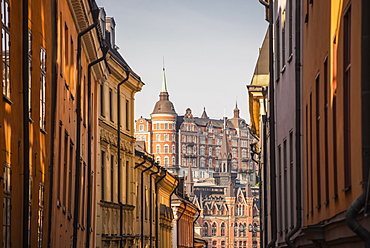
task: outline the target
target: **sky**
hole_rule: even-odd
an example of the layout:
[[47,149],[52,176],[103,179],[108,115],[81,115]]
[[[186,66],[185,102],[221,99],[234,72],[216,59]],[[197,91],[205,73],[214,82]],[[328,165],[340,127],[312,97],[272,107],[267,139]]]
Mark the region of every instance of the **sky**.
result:
[[240,116],[249,122],[248,101],[248,94],[246,85],[250,84],[260,48],[268,26],[265,17],[264,7],[256,0],[132,0],[128,1],[118,0],[97,0],[98,5],[105,8],[107,16],[113,17],[116,23],[116,41],[120,53],[133,70],[145,84],[141,91],[135,94],[135,119],[142,117],[149,118],[155,104],[159,99],[162,82],[163,57],[166,72],[167,88],[172,102],[178,115],[184,115],[186,108],[191,108],[194,116],[201,116],[204,106],[210,118],[222,119],[223,115],[232,118],[236,102],[240,111]]

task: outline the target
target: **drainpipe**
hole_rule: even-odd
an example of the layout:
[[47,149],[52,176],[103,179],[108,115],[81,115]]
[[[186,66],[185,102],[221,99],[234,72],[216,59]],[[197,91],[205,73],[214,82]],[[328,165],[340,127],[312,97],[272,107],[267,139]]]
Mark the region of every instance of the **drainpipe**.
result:
[[[144,198],[145,200],[144,191],[144,173],[149,170],[154,166],[154,161],[152,161],[150,166],[145,169],[141,172],[141,247],[143,248],[145,247],[144,243],[145,239],[144,234],[144,210],[145,208],[145,211],[147,206],[144,207]],[[148,161],[149,163],[149,160],[145,160]]]
[[86,240],[86,247],[89,248],[90,246],[91,212],[92,212],[91,208],[92,204],[92,153],[93,155],[92,148],[92,144],[93,140],[92,133],[92,125],[93,123],[91,110],[92,106],[92,101],[91,97],[92,93],[91,84],[91,68],[105,59],[107,54],[109,50],[109,47],[102,47],[102,51],[103,53],[102,57],[92,62],[88,66],[88,83],[87,81],[88,87],[88,107],[87,105],[88,111],[88,143],[87,141],[88,147],[88,171],[87,176],[88,174],[87,183],[87,217]]
[[197,218],[193,221],[193,247],[195,247],[195,223],[198,219],[200,217],[200,213],[201,211],[202,210],[198,209],[197,208],[198,214]]
[[[149,206],[152,207],[153,205],[153,192],[152,194],[153,188],[152,190],[153,186],[152,177],[154,174],[158,174],[160,171],[160,166],[159,166],[156,164],[157,171],[150,174],[150,202]],[[153,219],[153,211],[154,210],[150,209],[150,217],[149,215],[150,223],[150,248],[152,248],[152,229],[153,229],[152,225]]]
[[277,239],[277,221],[276,199],[276,180],[275,149],[275,113],[274,78],[273,50],[273,18],[273,14],[274,8],[273,1],[269,1],[269,6],[268,4],[269,12],[269,65],[270,71],[269,94],[270,102],[269,100],[270,108],[269,106],[270,114],[269,118],[270,136],[270,190],[266,189],[266,193],[270,192],[271,196],[270,208],[271,214],[271,229],[272,239],[269,244],[268,243],[266,248],[275,247],[275,243]]
[[300,108],[301,100],[300,96],[301,92],[301,66],[300,62],[301,58],[300,54],[301,50],[301,37],[300,39],[301,31],[301,17],[300,13],[301,9],[301,0],[296,0],[296,14],[295,39],[296,47],[295,56],[296,54],[295,63],[295,94],[296,116],[295,136],[296,140],[296,219],[296,226],[289,232],[285,238],[286,245],[291,248],[297,248],[290,239],[294,234],[300,230],[302,223],[302,204],[301,200],[302,196],[301,194],[302,190],[301,185],[301,126],[301,106]]
[[75,187],[75,191],[73,223],[73,236],[72,247],[77,248],[77,232],[79,227],[78,222],[80,203],[81,178],[81,149],[80,151],[81,144],[81,79],[82,75],[81,60],[82,40],[82,36],[84,35],[97,26],[99,22],[97,16],[99,13],[99,9],[90,10],[94,20],[94,23],[92,24],[84,30],[79,33],[77,37],[77,90],[76,94],[77,106],[76,113],[77,111],[76,132],[76,170]]
[[181,200],[182,203],[183,201],[184,205],[184,210],[180,215],[176,221],[176,227],[177,231],[176,235],[177,239],[177,247],[179,247],[179,222],[182,216],[186,210],[187,204],[186,202]]
[[[121,116],[120,87],[123,84],[129,79],[130,74],[128,70],[126,70],[126,73],[127,77],[120,82],[117,87],[117,120],[117,138],[118,136],[117,144],[118,150],[117,154],[118,164],[118,176],[120,179],[121,173],[121,130],[120,132],[121,124]],[[123,223],[123,212],[121,198],[122,200],[121,184],[121,180],[118,180],[118,201],[120,205],[120,247],[122,247]]]
[[50,149],[51,153],[50,156],[49,179],[49,183],[48,216],[48,228],[47,235],[48,239],[47,243],[47,247],[51,248],[51,237],[53,209],[52,204],[53,206],[53,191],[54,183],[53,185],[54,175],[54,147],[55,147],[54,143],[56,139],[56,134],[55,132],[57,123],[56,120],[56,112],[57,86],[57,60],[56,56],[57,52],[57,34],[58,36],[57,29],[58,18],[56,3],[55,1],[51,1],[51,13],[53,13],[53,25],[51,26],[52,30],[52,84],[51,113],[51,131],[52,139],[50,143]]
[[159,233],[158,229],[159,222],[158,207],[159,203],[158,196],[158,186],[159,182],[160,182],[165,178],[167,174],[167,170],[161,167],[161,170],[164,171],[164,175],[161,177],[155,182],[156,186],[155,190],[156,190],[157,201],[156,206],[156,246],[154,247],[158,248],[159,242]]
[[29,185],[30,170],[29,165],[30,164],[29,157],[30,154],[29,149],[30,136],[29,133],[29,121],[28,104],[29,100],[28,91],[28,71],[29,69],[27,60],[28,54],[28,0],[22,0],[22,29],[23,27],[22,34],[23,32],[22,41],[22,55],[23,59],[22,66],[23,92],[23,151],[24,151],[23,158],[24,175],[23,176],[23,238],[22,243],[24,248],[29,247],[29,237],[28,233],[29,219],[29,203],[30,199],[29,192],[30,192]]
[[368,65],[370,62],[370,48],[369,44],[370,40],[370,18],[367,11],[370,11],[370,4],[367,0],[362,0],[362,26],[361,59],[361,88],[362,94],[361,101],[362,133],[362,169],[363,177],[362,181],[363,191],[360,196],[358,196],[348,209],[346,215],[346,223],[350,229],[358,235],[364,242],[364,248],[370,248],[370,232],[366,229],[356,220],[356,216],[358,215],[362,208],[364,208],[364,213],[365,217],[369,198],[369,181],[370,171],[369,167],[370,161],[370,131],[367,127],[370,121],[368,110],[370,106],[370,86],[369,79],[370,73],[367,69]]
[[267,174],[268,167],[267,162],[268,164],[268,160],[267,141],[266,143],[267,137],[267,133],[266,135],[267,130],[266,126],[267,120],[267,114],[266,114],[262,116],[263,132],[262,136],[263,148],[262,146],[263,154],[263,179],[261,189],[264,190],[263,198],[264,204],[260,205],[263,206],[260,211],[263,213],[263,218],[261,218],[263,226],[264,227],[259,229],[261,230],[262,228],[262,233],[264,234],[263,238],[261,240],[261,247],[264,247],[264,244],[268,244],[268,193],[267,195],[268,189],[267,190],[268,182],[268,172]]

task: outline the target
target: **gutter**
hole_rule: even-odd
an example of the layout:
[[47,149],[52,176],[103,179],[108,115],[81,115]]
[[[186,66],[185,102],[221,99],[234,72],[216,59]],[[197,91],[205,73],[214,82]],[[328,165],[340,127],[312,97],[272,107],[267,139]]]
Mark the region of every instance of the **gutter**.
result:
[[301,17],[300,13],[301,9],[301,0],[296,0],[296,10],[295,43],[296,47],[295,70],[295,94],[296,116],[295,136],[296,140],[296,219],[296,226],[286,235],[285,240],[286,244],[291,248],[297,248],[290,239],[293,235],[299,231],[302,225],[302,197],[301,193],[302,189],[301,184],[302,184],[301,179],[302,175],[301,174],[301,119],[301,95],[300,97],[301,91],[301,62],[301,37],[300,39],[301,32]]
[[[118,176],[120,179],[121,173],[121,165],[122,167],[121,160],[121,129],[120,131],[121,125],[121,109],[120,86],[126,82],[129,79],[130,73],[127,69],[126,72],[127,77],[120,82],[117,87],[117,138],[118,136],[117,143],[118,151],[117,149],[118,170]],[[121,180],[118,180],[118,201],[120,204],[120,229],[119,234],[121,238],[120,239],[120,247],[122,247],[123,224],[123,212],[121,198],[122,200],[121,184]]]
[[182,216],[186,210],[187,204],[186,202],[180,199],[180,201],[184,203],[184,210],[181,214],[176,221],[176,227],[177,231],[176,236],[177,243],[177,247],[181,247],[179,245],[179,222]]
[[92,144],[93,140],[92,133],[92,116],[91,112],[92,104],[91,94],[92,96],[91,81],[91,67],[105,60],[107,53],[109,49],[108,47],[102,47],[103,56],[100,58],[92,62],[88,66],[88,102],[88,143],[87,141],[88,147],[88,171],[87,176],[88,174],[87,183],[87,217],[86,240],[86,247],[89,248],[90,246],[91,221],[91,217],[92,195],[92,153],[93,155],[92,148]]
[[198,219],[200,217],[200,213],[201,211],[202,210],[198,209],[197,208],[198,214],[197,218],[193,221],[193,247],[195,247],[195,223]]
[[[150,166],[145,169],[142,171],[141,172],[141,247],[143,248],[145,247],[144,243],[145,239],[144,234],[144,198],[145,200],[144,191],[144,173],[149,170],[154,166],[154,161],[152,161]],[[145,211],[147,207],[148,206],[145,206]],[[149,162],[151,161],[147,160],[145,160]]]
[[[270,134],[270,190],[266,189],[266,193],[270,192],[271,196],[271,204],[270,202],[271,210],[271,228],[272,240],[267,244],[266,248],[274,247],[277,239],[277,221],[276,219],[277,215],[277,211],[275,207],[276,203],[276,182],[275,147],[275,111],[274,107],[275,102],[274,91],[274,75],[273,52],[273,16],[274,6],[273,1],[269,1],[269,6],[268,4],[269,12],[269,65],[270,71],[269,75],[270,79],[269,86],[269,94],[270,102],[269,100],[270,110],[269,122]],[[268,234],[265,239],[268,240]]]
[[[157,197],[156,210],[156,245],[155,247],[159,248],[159,241],[158,236],[159,238],[159,233],[158,229],[159,223],[158,208],[159,202],[158,197]],[[156,189],[156,196],[159,196],[158,195],[158,186],[159,182],[160,182],[165,178],[167,174],[167,170],[166,170],[161,167],[161,170],[164,171],[164,175],[161,177],[155,182],[156,186],[155,191]]]
[[52,87],[51,108],[51,134],[53,138],[50,143],[50,150],[51,154],[50,157],[49,176],[50,182],[49,180],[49,185],[48,214],[45,216],[48,216],[47,237],[47,247],[50,248],[51,246],[51,237],[53,209],[52,205],[53,201],[54,173],[54,146],[55,148],[54,141],[56,140],[56,136],[55,132],[56,128],[56,110],[57,88],[58,88],[57,83],[57,60],[56,56],[57,52],[57,34],[58,36],[57,29],[58,18],[56,3],[55,1],[51,1],[51,11],[53,18],[53,24],[51,25],[52,31],[52,84],[51,89]]
[[84,35],[97,26],[99,22],[97,16],[99,13],[99,9],[95,9],[90,11],[93,16],[94,23],[89,26],[78,34],[77,55],[77,72],[78,76],[77,81],[77,89],[76,94],[77,106],[76,113],[77,111],[76,132],[76,165],[75,188],[74,210],[73,223],[73,236],[72,247],[77,248],[77,234],[79,227],[78,222],[79,218],[80,196],[80,192],[81,162],[80,164],[81,158],[81,153],[80,149],[81,145],[81,85],[82,71],[81,64],[82,36]]
[[[157,172],[152,172],[150,175],[150,202],[149,204],[151,208],[153,205],[153,192],[152,194],[153,188],[152,190],[153,186],[152,177],[154,174],[158,174],[160,171],[160,165],[159,167],[156,163]],[[152,248],[152,239],[153,219],[153,211],[154,210],[150,209],[150,213],[149,217],[150,223],[150,243],[149,247]]]
[[23,0],[22,3],[22,55],[23,59],[22,64],[22,75],[23,83],[22,81],[23,99],[23,172],[23,212],[22,229],[23,233],[22,238],[22,246],[25,248],[29,248],[29,232],[28,228],[29,224],[29,216],[30,212],[29,208],[30,194],[30,167],[29,169],[30,161],[30,153],[29,149],[30,145],[29,123],[28,102],[29,102],[28,89],[28,70],[29,68],[27,59],[28,55],[28,0]]
[[346,217],[346,223],[350,229],[354,232],[363,240],[365,248],[370,248],[370,232],[365,228],[356,220],[356,216],[358,215],[362,208],[364,208],[364,212],[365,218],[369,197],[369,184],[370,170],[369,166],[370,162],[370,131],[367,127],[370,121],[368,110],[370,107],[370,86],[369,79],[370,73],[367,69],[370,62],[370,44],[369,46],[370,38],[370,17],[367,12],[370,11],[370,3],[366,0],[362,0],[362,18],[361,22],[362,26],[361,49],[361,91],[362,97],[361,97],[362,137],[362,174],[363,172],[362,186],[363,186],[361,195],[357,197],[347,210]]

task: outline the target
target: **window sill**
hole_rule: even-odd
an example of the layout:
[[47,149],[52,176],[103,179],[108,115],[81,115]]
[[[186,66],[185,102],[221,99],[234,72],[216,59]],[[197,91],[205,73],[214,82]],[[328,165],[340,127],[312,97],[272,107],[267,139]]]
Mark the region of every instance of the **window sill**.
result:
[[291,62],[293,57],[293,53],[291,53],[288,59],[288,63],[290,63]]
[[286,65],[284,65],[280,71],[280,73],[284,74],[282,73],[284,73],[286,69]]
[[10,99],[10,98],[5,95],[3,95],[3,100],[10,105],[14,104],[13,103]]
[[349,186],[345,188],[341,191],[344,192],[345,192],[345,193],[351,190],[351,186]]

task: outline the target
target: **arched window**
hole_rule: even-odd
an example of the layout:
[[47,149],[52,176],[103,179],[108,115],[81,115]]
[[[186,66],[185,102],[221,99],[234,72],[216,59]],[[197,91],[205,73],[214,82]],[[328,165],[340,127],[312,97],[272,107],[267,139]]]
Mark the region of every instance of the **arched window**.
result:
[[245,235],[245,226],[242,224],[240,224],[239,227],[239,234],[240,232],[239,236],[241,237],[244,237]]
[[226,245],[225,241],[221,241],[221,246],[222,248],[226,247]]
[[232,149],[232,157],[235,158],[237,157],[237,151],[234,147],[234,149]]
[[200,160],[200,167],[204,167],[205,165],[205,160],[206,159],[202,158]]
[[164,159],[164,165],[167,166],[169,165],[169,158],[167,155]]
[[161,161],[161,160],[159,156],[156,157],[156,161],[159,165]]
[[238,237],[238,227],[237,223],[235,223],[234,228],[234,236],[237,237]]
[[202,145],[202,147],[200,147],[200,155],[204,155],[205,151],[205,149]]
[[247,247],[247,241],[243,241],[243,247]]
[[164,153],[168,154],[169,152],[169,148],[168,144],[165,144],[164,147]]
[[203,225],[203,236],[209,236],[208,231],[208,224],[206,221]]
[[226,226],[224,222],[221,224],[221,236],[225,236],[226,230]]
[[217,241],[212,241],[212,248],[216,248],[217,246]]
[[246,150],[244,148],[242,151],[242,158],[246,158],[247,156]]
[[212,236],[216,236],[217,228],[217,227],[216,223],[213,223],[212,226],[211,233],[212,231]]

